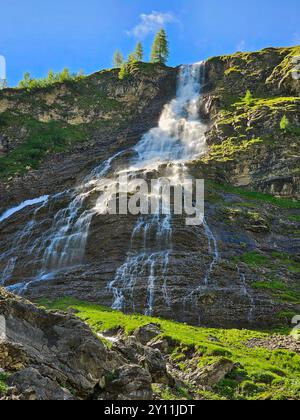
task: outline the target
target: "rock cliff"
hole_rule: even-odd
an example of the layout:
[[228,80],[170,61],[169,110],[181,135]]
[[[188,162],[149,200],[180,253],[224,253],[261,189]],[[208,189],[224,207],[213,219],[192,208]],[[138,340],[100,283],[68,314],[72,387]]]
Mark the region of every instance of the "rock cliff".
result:
[[[179,217],[173,220],[173,248],[167,273],[160,266],[158,270],[153,315],[214,327],[265,327],[290,323],[293,315],[299,313],[300,291],[298,279],[300,270],[299,249],[300,211],[299,200],[299,136],[300,84],[291,76],[293,56],[300,55],[300,48],[268,49],[259,52],[212,58],[206,62],[206,81],[199,113],[208,126],[207,139],[209,150],[206,156],[189,164],[190,172],[196,177],[206,179],[206,226],[199,230],[183,227],[183,220]],[[99,73],[81,81],[34,92],[7,90],[0,94],[2,150],[0,160],[1,181],[0,190],[2,211],[27,199],[72,188],[98,164],[118,151],[136,144],[142,134],[155,125],[163,107],[175,94],[177,69],[139,64],[129,78],[121,82],[115,71]],[[100,216],[92,220],[83,264],[58,275],[55,279],[34,282],[25,292],[29,298],[70,296],[112,306],[112,293],[106,286],[126,259],[136,218],[130,216]],[[41,263],[41,256],[33,254],[28,247],[27,238],[22,236],[22,228],[32,219],[33,209],[30,213],[20,212],[1,223],[0,250],[5,257],[0,260],[0,271],[4,272],[8,262],[9,250],[18,245],[17,265],[6,285],[19,283],[31,277]],[[65,198],[59,196],[50,208],[41,207],[35,215],[36,225],[31,234],[37,241],[51,223],[56,212],[63,207]],[[149,272],[140,272],[139,287],[127,293],[133,303],[124,310],[144,312],[147,298]],[[280,123],[285,114],[290,126],[281,130]],[[160,291],[166,283],[170,305]],[[37,138],[47,143],[47,151],[37,144]],[[250,102],[244,99],[247,89],[251,92]]]

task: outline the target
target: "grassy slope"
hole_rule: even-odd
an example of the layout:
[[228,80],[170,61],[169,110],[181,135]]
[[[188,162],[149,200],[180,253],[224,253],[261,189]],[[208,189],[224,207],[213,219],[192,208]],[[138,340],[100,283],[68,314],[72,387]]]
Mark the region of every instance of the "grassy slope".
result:
[[0,177],[4,178],[18,174],[22,174],[31,169],[37,169],[41,161],[50,153],[57,153],[65,151],[73,144],[77,143],[86,139],[85,130],[82,126],[75,127],[59,121],[53,121],[46,123],[40,122],[36,120],[25,117],[17,117],[7,113],[1,116],[1,120],[3,124],[10,124],[13,120],[16,128],[25,128],[28,133],[25,140],[6,156],[0,157]]
[[[271,333],[243,330],[232,330],[197,328],[180,323],[138,315],[128,315],[97,305],[79,301],[69,298],[65,298],[52,302],[45,300],[38,302],[49,309],[62,310],[73,308],[78,311],[77,315],[89,324],[95,332],[100,332],[117,327],[122,327],[128,335],[136,328],[151,322],[160,323],[164,335],[176,341],[171,356],[174,361],[178,361],[180,367],[183,371],[187,368],[185,355],[192,347],[198,359],[198,366],[202,367],[215,361],[220,357],[227,357],[237,364],[235,370],[215,388],[213,393],[201,392],[200,397],[211,399],[300,399],[300,356],[294,353],[283,350],[270,351],[262,348],[248,348],[244,343],[253,338],[266,338]],[[173,398],[174,394],[169,390],[164,392],[164,398]],[[211,342],[211,336],[218,338],[219,342]]]

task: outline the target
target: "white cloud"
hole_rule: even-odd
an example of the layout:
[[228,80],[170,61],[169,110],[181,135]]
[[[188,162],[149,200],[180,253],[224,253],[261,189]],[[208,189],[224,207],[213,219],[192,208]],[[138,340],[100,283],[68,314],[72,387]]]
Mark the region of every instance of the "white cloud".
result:
[[0,55],[0,80],[6,78],[6,61],[4,56]]
[[293,38],[293,44],[298,45],[300,44],[300,34],[299,32],[295,32],[297,33],[294,33]]
[[236,48],[238,52],[244,52],[246,48],[246,43],[243,39],[237,46],[237,48]]
[[166,13],[154,11],[149,14],[140,14],[140,22],[132,29],[126,32],[129,35],[141,39],[145,38],[149,34],[157,32],[160,28],[169,23],[173,23],[177,21],[176,17],[171,13]]

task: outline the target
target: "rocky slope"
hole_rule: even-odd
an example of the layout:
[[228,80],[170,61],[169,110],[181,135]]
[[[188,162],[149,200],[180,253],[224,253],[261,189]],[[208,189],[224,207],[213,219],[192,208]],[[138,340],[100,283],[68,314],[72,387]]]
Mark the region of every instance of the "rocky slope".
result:
[[126,346],[120,344],[111,349],[95,336],[85,324],[73,316],[54,312],[48,313],[23,300],[17,298],[0,289],[0,314],[6,321],[5,338],[0,340],[0,360],[1,376],[6,375],[6,389],[4,399],[47,400],[102,399],[121,399],[144,400],[151,399],[153,395],[151,386],[152,382],[170,384],[174,382],[166,369],[166,363],[161,353],[157,350],[144,346],[137,341],[132,341]]
[[[138,316],[132,317],[100,307],[74,301],[43,302],[52,309],[47,311],[0,289],[0,400],[98,400],[209,399],[300,399],[298,359],[300,354],[298,342],[294,338],[246,331],[207,330],[160,320],[149,323],[149,318]],[[83,322],[79,318],[85,319],[93,329]]]
[[[266,49],[256,53],[238,53],[234,55],[213,58],[207,61],[207,75],[208,79],[205,110],[213,120],[213,125],[208,135],[208,142],[212,146],[210,156],[206,159],[206,163],[216,165],[226,181],[235,185],[247,187],[267,193],[299,198],[299,135],[300,89],[299,80],[292,77],[295,71],[295,63],[292,59],[299,58],[300,52],[300,47],[282,49]],[[280,121],[285,114],[288,118],[291,126],[288,133],[280,129]],[[248,104],[241,100],[245,95],[247,90],[251,92],[254,99]]]
[[[158,272],[154,314],[198,325],[226,327],[265,327],[290,323],[293,316],[300,311],[300,292],[298,279],[300,270],[299,249],[300,214],[299,197],[299,82],[291,78],[292,58],[300,54],[299,48],[287,49],[268,49],[261,52],[213,58],[206,62],[206,82],[201,110],[202,117],[208,124],[207,140],[210,148],[207,156],[190,164],[190,171],[197,178],[206,178],[206,218],[210,231],[204,229],[184,228],[182,218],[175,218],[173,224],[174,248],[170,257],[168,273]],[[0,169],[7,178],[0,183],[1,211],[26,199],[57,192],[75,185],[98,163],[122,149],[135,144],[143,133],[155,125],[164,104],[175,95],[176,69],[138,65],[128,80],[120,81],[115,71],[97,74],[75,84],[58,86],[35,92],[6,91],[0,94],[1,128],[5,154],[7,141],[10,148],[7,158],[0,158]],[[132,232],[136,219],[132,217],[93,217],[83,265],[60,274],[55,280],[37,283],[27,289],[29,298],[71,296],[111,306],[112,294],[106,287],[125,260],[130,245]],[[31,277],[41,262],[39,255],[33,255],[27,247],[27,238],[21,237],[19,242],[18,263],[7,285],[21,282],[25,278]],[[1,224],[0,248],[2,253],[16,245],[15,236],[33,215],[20,212]],[[30,149],[41,132],[46,142],[51,137],[50,150],[34,159],[35,153],[29,153],[29,161],[19,159],[19,147],[29,141]],[[132,296],[133,302],[126,310],[144,312],[147,298],[149,272],[140,274],[140,284]],[[53,207],[40,209],[35,216],[39,228],[47,229],[56,211],[64,205],[63,199],[59,197]],[[290,121],[289,129],[280,130],[280,122],[285,113]],[[166,280],[170,305],[166,305],[161,289]],[[247,89],[252,93],[251,104],[243,100]],[[58,132],[59,148],[50,135]],[[38,228],[31,233],[34,239],[42,234]],[[8,261],[4,258],[0,262],[2,273]],[[14,176],[25,171],[24,175]]]

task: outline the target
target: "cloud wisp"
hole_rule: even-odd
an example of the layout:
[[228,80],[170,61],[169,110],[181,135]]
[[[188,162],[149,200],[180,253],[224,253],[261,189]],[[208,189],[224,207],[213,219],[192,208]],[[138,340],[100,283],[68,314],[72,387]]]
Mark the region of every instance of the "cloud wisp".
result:
[[130,36],[133,36],[140,39],[144,39],[146,37],[150,34],[157,32],[160,28],[170,23],[174,23],[178,21],[174,15],[170,12],[167,13],[154,11],[149,14],[140,14],[140,22],[133,28],[126,33]]
[[240,52],[245,52],[246,50],[246,44],[245,40],[241,40],[243,41],[240,41],[236,48],[237,51]]

